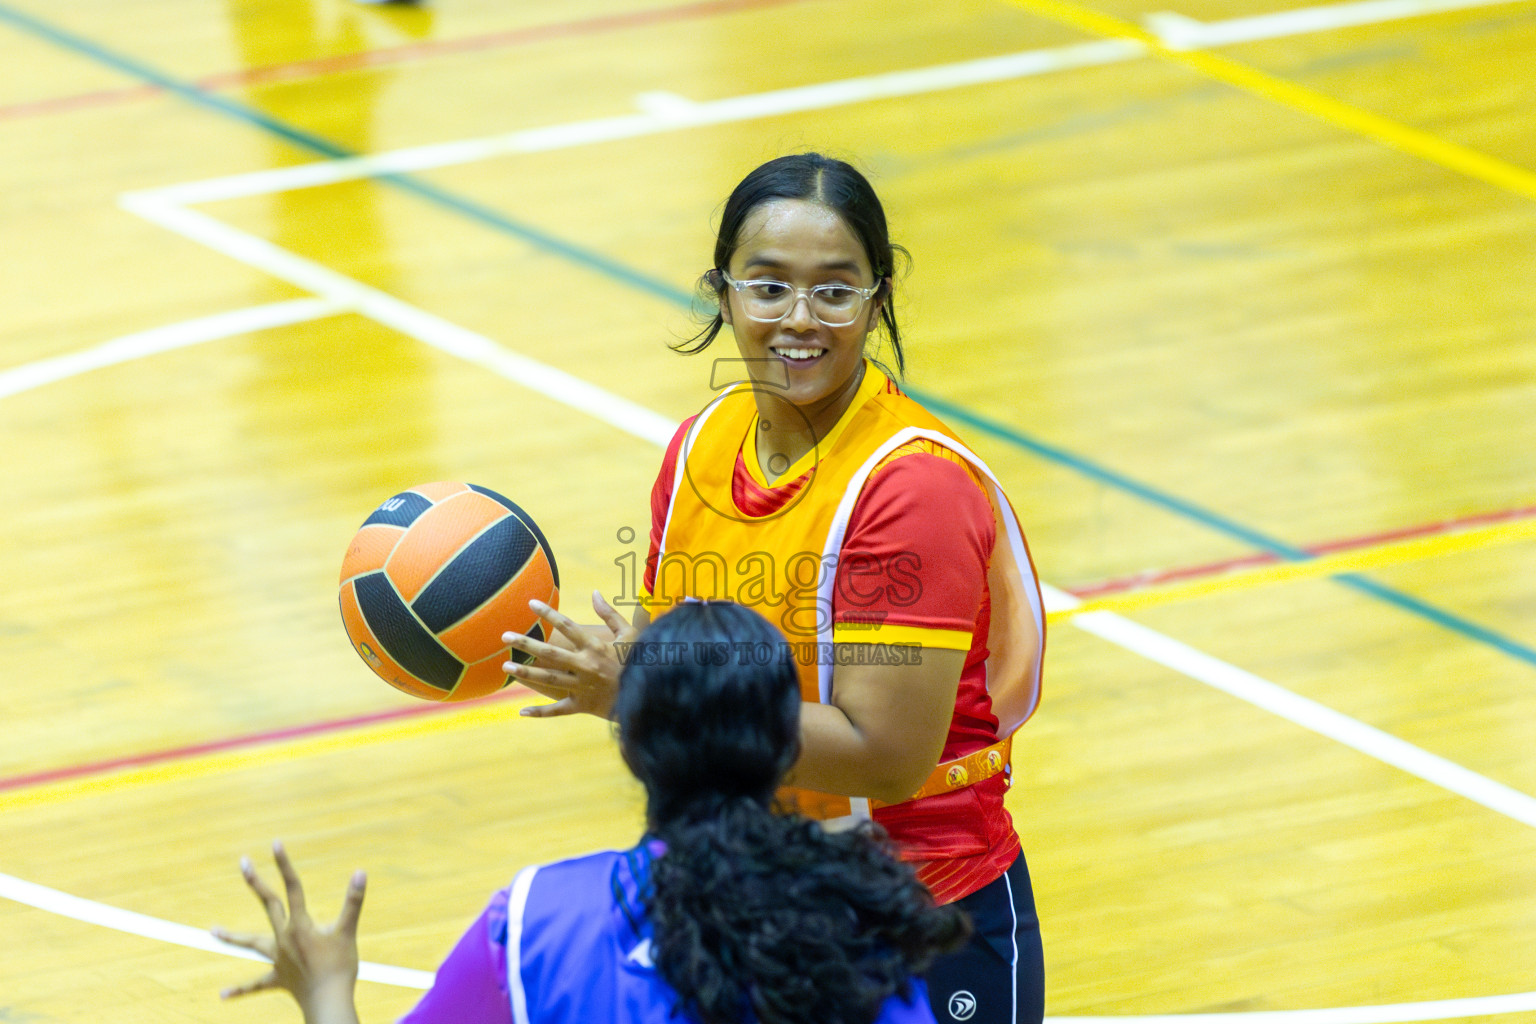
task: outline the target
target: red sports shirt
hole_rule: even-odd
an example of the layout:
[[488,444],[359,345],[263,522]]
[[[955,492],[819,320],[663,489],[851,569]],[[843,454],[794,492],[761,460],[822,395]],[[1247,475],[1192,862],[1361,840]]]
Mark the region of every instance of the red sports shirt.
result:
[[[919,440],[894,451],[870,476],[854,506],[839,558],[834,603],[835,642],[917,642],[929,647],[967,651],[942,760],[959,758],[999,740],[984,677],[990,609],[986,575],[996,536],[991,505],[965,460],[930,441]],[[1002,799],[1010,781],[1005,773],[972,786],[915,802],[881,808],[876,816],[941,904],[960,899],[999,877],[1020,853],[1020,843]],[[742,515],[769,515],[789,501],[806,482],[806,476],[767,485],[745,453],[738,453],[732,484],[733,500]],[[684,422],[670,442],[651,495],[652,524],[643,590],[650,595],[681,445],[693,419]]]

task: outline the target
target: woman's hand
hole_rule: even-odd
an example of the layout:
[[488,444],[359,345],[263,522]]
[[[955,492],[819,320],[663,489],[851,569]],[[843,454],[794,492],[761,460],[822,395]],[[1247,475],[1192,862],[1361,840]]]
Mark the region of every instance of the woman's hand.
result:
[[273,854],[286,887],[288,906],[258,875],[248,857],[241,861],[242,875],[267,912],[273,935],[233,933],[217,927],[211,934],[226,943],[254,951],[273,962],[273,970],[253,981],[224,990],[220,996],[225,999],[273,989],[286,989],[298,1001],[307,1024],[357,1024],[353,994],[358,971],[357,927],[367,879],[360,870],[352,876],[338,920],[330,927],[318,925],[308,916],[302,885],[281,843],[274,843]]
[[555,627],[560,643],[545,643],[518,633],[508,632],[502,637],[511,649],[534,657],[534,663],[520,664],[509,660],[503,666],[504,671],[537,692],[555,700],[553,704],[525,707],[520,714],[529,717],[553,717],[581,713],[610,718],[623,661],[619,645],[631,644],[639,632],[597,592],[593,593],[593,609],[613,636],[610,640],[589,627],[583,627],[539,600],[529,601],[530,608]]

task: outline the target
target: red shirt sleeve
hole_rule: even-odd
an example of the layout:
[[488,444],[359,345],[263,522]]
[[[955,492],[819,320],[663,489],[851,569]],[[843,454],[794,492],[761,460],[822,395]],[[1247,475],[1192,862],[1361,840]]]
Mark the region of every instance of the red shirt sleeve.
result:
[[852,512],[839,559],[833,622],[854,628],[839,630],[839,639],[860,641],[859,627],[870,630],[867,640],[878,643],[880,627],[891,626],[964,633],[933,645],[968,650],[985,595],[986,573],[996,535],[991,504],[967,468],[940,455],[917,452],[893,459],[870,478]]
[[668,511],[670,507],[677,466],[683,441],[696,419],[697,415],[686,418],[680,425],[668,444],[659,473],[653,484],[650,500],[651,522],[649,536],[649,548],[641,588],[645,596],[654,592],[656,566]]

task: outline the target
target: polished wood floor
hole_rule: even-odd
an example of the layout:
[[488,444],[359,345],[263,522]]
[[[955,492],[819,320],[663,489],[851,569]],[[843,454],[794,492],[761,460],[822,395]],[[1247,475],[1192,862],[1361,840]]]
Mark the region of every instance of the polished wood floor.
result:
[[[347,647],[335,610],[335,575],[351,533],[377,501],[418,481],[466,479],[507,492],[539,519],[558,551],[568,608],[621,585],[618,564],[641,546],[660,429],[708,399],[708,362],[673,356],[722,199],[763,158],[814,147],[854,160],[873,177],[913,263],[900,288],[912,388],[972,441],[1009,488],[1055,600],[1044,703],[1015,746],[1014,811],[1036,880],[1053,1018],[1317,1010],[1300,1024],[1467,1017],[1536,1022],[1536,354],[1536,4],[1183,3],[1170,21],[1152,1],[836,0],[441,0],[425,9],[369,9],[339,0],[0,1],[0,414],[6,489],[0,520],[0,1021],[220,1023],[298,1018],[274,996],[221,1006],[215,993],[258,967],[175,942],[193,929],[260,922],[234,866],[283,838],[326,908],[357,865],[371,870],[362,955],[373,963],[430,971],[491,892],[524,865],[632,840],[641,805],[601,722],[517,720],[516,698],[434,714],[376,680]],[[390,1020],[416,998],[409,986],[363,982],[364,1019]],[[411,165],[332,162],[408,149]],[[547,381],[502,352],[569,374]]]

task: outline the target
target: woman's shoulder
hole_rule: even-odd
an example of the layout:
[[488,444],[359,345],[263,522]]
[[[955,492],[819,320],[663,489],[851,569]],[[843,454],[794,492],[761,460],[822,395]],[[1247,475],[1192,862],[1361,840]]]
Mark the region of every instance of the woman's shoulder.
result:
[[643,884],[653,860],[664,852],[664,847],[656,840],[649,840],[629,849],[598,851],[525,869],[523,873],[532,874],[531,885],[546,895],[563,891],[581,891],[596,881],[596,891],[602,894],[605,900],[620,892],[636,892]]
[[887,454],[876,466],[871,475],[871,484],[890,470],[899,468],[909,484],[919,484],[927,482],[940,486],[952,486],[960,483],[967,477],[978,487],[984,487],[980,470],[955,449],[929,437],[919,437],[908,441]]
[[662,463],[661,474],[670,480],[670,474],[675,471],[676,464],[680,456],[684,442],[700,414],[695,414],[682,420],[667,443]]
[[877,464],[862,489],[858,503],[866,512],[878,509],[894,512],[926,507],[955,514],[990,517],[990,503],[981,471],[956,451],[928,438],[917,438],[898,447]]
[[605,876],[624,860],[630,851],[612,850],[603,850],[531,867],[523,870],[545,878],[570,877],[579,877],[594,874],[600,874]]
[[889,559],[900,553],[916,553],[924,564],[933,564],[933,560],[951,562],[962,554],[973,553],[984,559],[996,540],[993,507],[975,469],[958,454],[924,438],[900,448],[878,466],[863,487],[851,511],[843,550],[866,551]]
[[699,414],[694,414],[682,420],[667,443],[664,459],[664,463],[674,463],[689,432],[698,418]]

